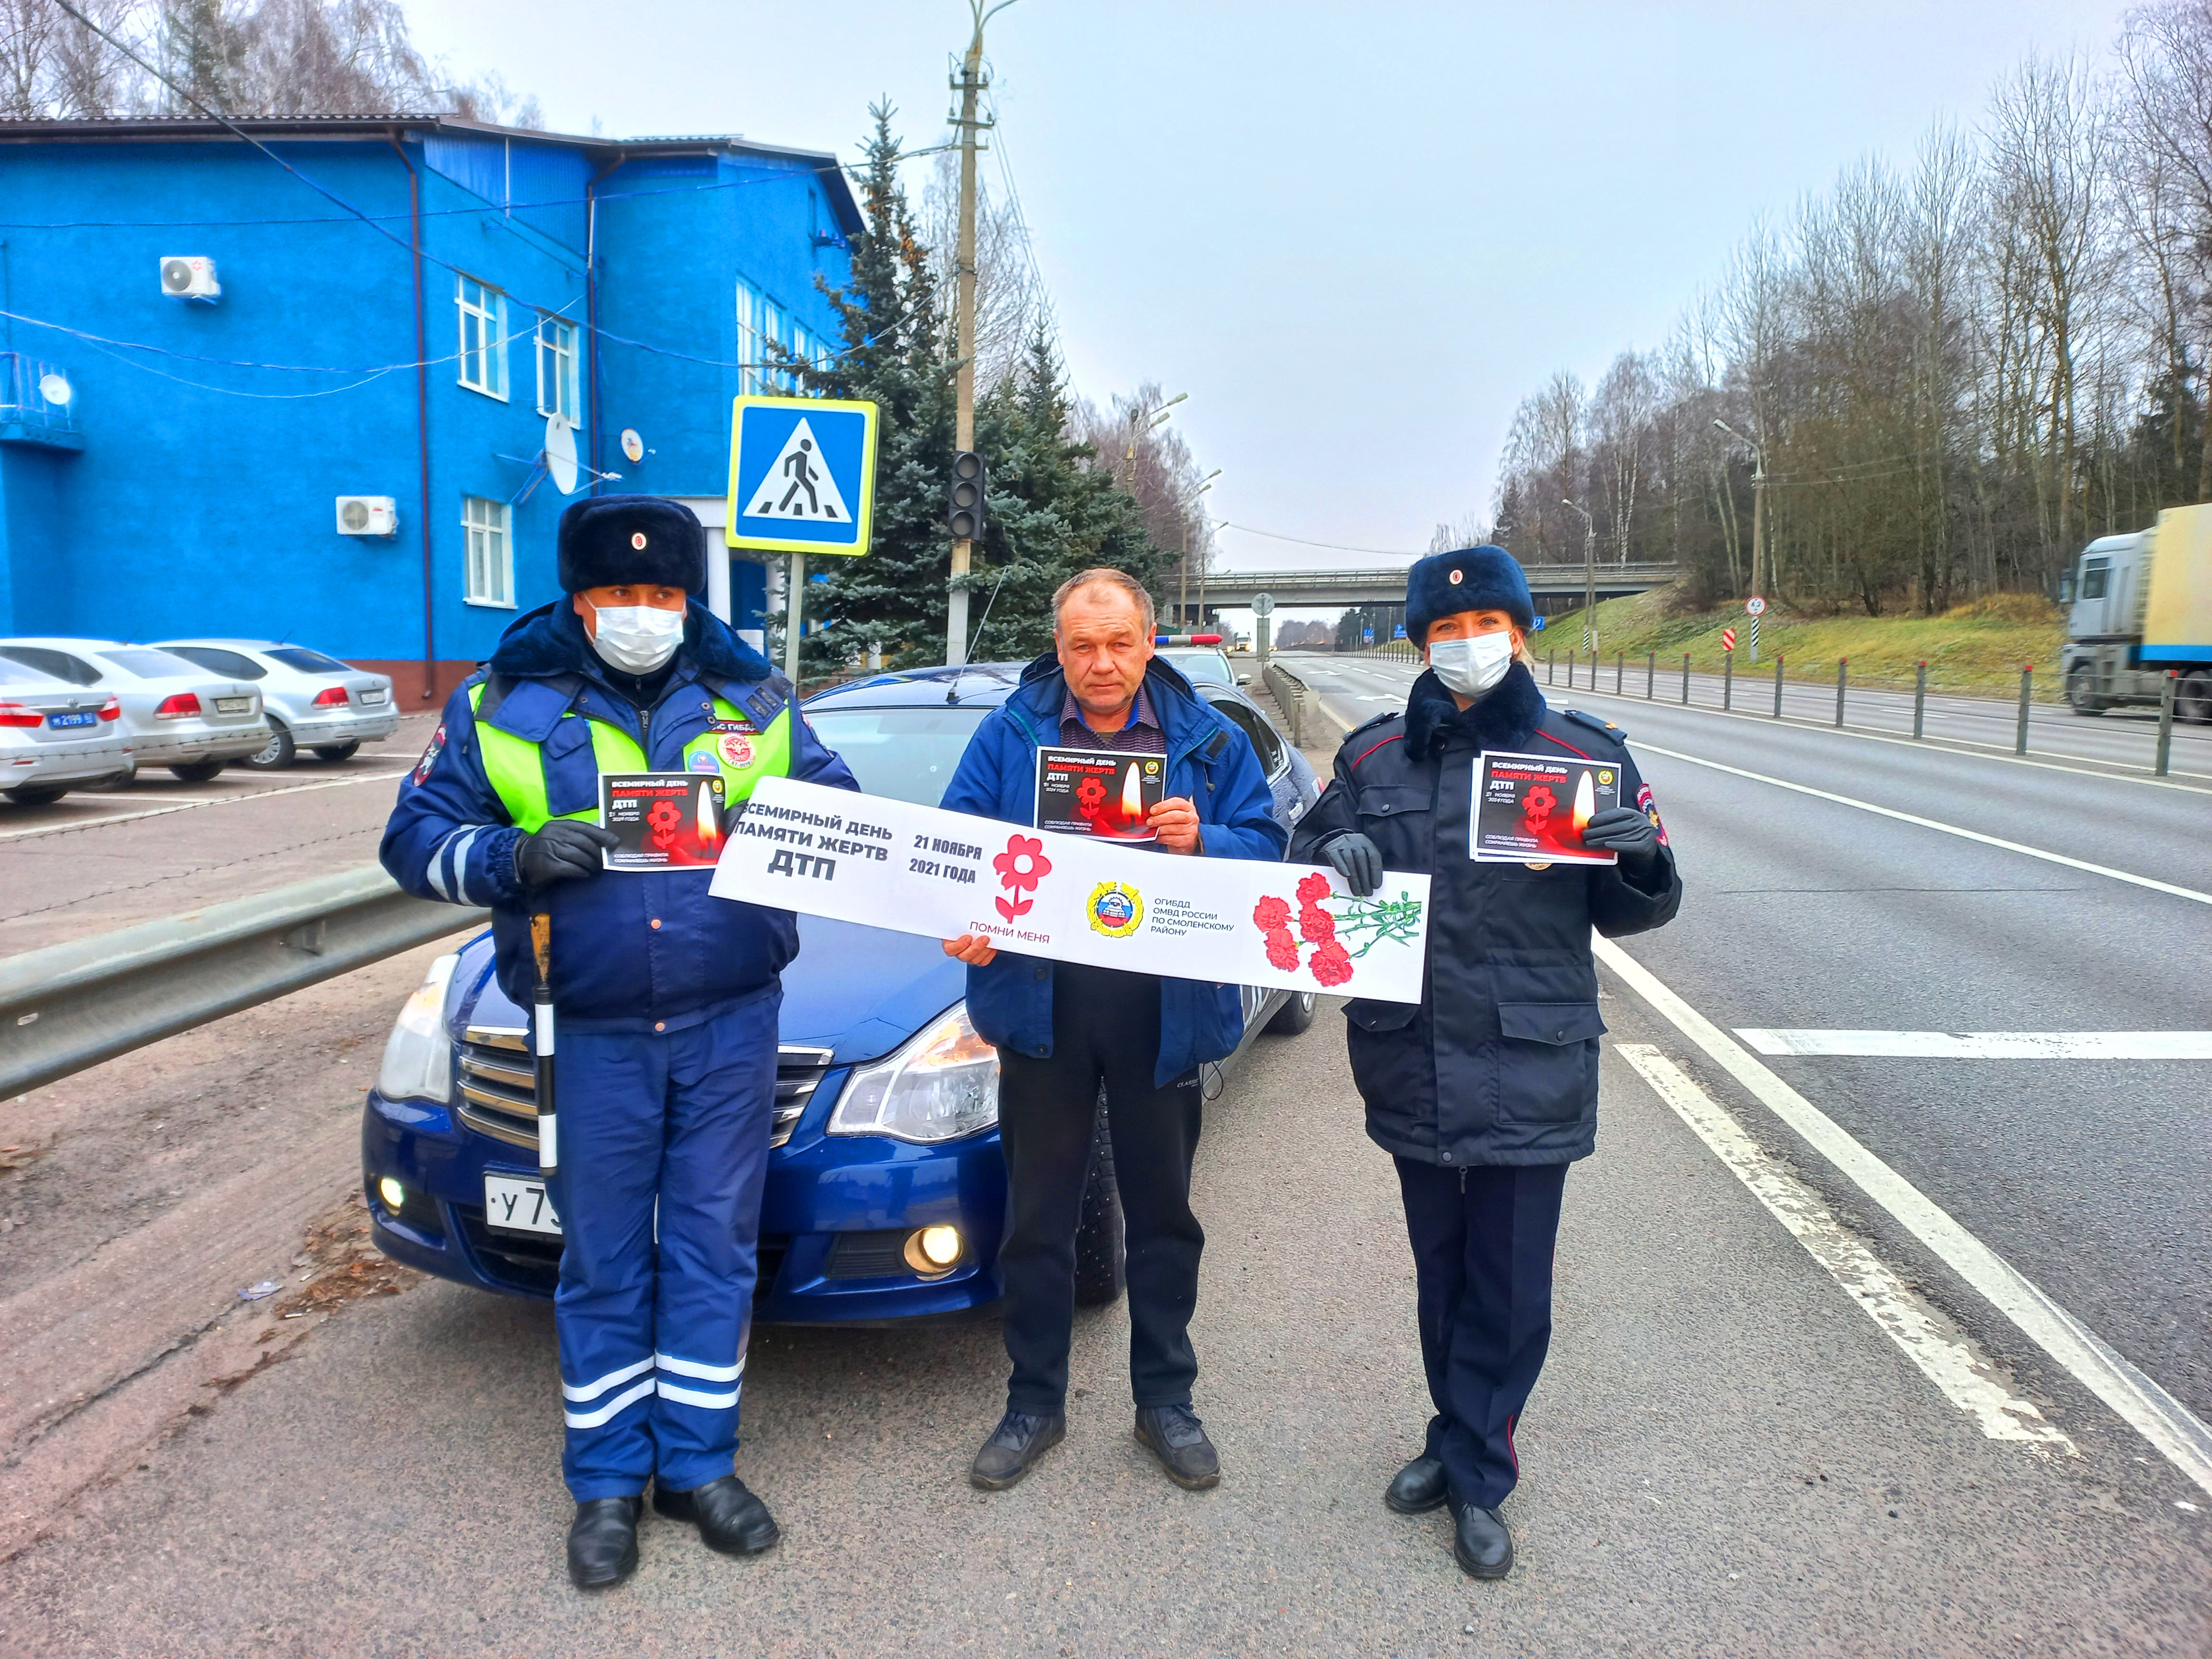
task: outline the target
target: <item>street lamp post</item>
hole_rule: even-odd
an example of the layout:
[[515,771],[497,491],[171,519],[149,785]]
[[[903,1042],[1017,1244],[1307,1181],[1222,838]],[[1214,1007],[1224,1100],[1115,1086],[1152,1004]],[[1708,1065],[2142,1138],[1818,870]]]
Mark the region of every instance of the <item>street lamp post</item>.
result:
[[1761,595],[1762,559],[1765,541],[1764,523],[1764,491],[1765,485],[1763,449],[1759,444],[1737,432],[1723,420],[1716,417],[1713,422],[1715,428],[1741,442],[1750,450],[1753,459],[1754,521],[1753,540],[1750,586],[1753,596]]
[[1594,518],[1587,509],[1571,500],[1563,500],[1563,504],[1581,516],[1586,526],[1585,549],[1586,559],[1585,635],[1592,664],[1595,664],[1598,650],[1598,636],[1595,617],[1595,531]]
[[[1181,517],[1182,548],[1178,574],[1177,628],[1173,632],[1195,631],[1189,626],[1188,601],[1189,513],[1195,507],[1198,497],[1207,492],[1222,472],[1218,467],[1202,480],[1184,506]],[[1200,583],[1201,604],[1203,598],[1203,572],[1201,568]]]

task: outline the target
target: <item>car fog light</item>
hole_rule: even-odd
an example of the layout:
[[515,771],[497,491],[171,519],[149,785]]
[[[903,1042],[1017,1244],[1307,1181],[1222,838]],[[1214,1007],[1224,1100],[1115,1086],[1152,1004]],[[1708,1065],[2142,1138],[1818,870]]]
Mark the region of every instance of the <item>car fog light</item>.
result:
[[949,1225],[935,1225],[915,1231],[907,1240],[904,1249],[905,1259],[916,1272],[929,1278],[944,1274],[958,1263],[964,1253],[964,1243],[957,1229]]
[[388,1211],[398,1214],[404,1207],[406,1194],[402,1183],[394,1178],[388,1176],[380,1179],[378,1184],[379,1194]]

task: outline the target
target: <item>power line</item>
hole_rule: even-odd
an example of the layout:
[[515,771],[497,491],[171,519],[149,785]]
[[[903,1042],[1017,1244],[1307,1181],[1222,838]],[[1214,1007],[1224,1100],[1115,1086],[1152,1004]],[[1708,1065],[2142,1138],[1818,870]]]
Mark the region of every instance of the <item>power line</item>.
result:
[[1279,533],[1240,525],[1217,519],[1215,523],[1221,527],[1273,540],[1334,551],[1343,551],[1397,558],[1415,559],[1425,556],[1425,553],[1333,544]]

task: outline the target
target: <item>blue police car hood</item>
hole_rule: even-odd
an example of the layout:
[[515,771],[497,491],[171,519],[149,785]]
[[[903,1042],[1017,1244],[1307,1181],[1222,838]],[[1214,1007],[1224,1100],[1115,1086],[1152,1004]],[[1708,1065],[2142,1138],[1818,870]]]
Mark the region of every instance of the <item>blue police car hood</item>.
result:
[[[964,965],[945,956],[938,939],[811,916],[799,919],[800,955],[783,971],[780,1034],[783,1043],[830,1048],[837,1066],[869,1060],[894,1051],[966,994]],[[468,1025],[523,1030],[529,1024],[526,1012],[506,996],[492,974],[492,939],[488,933],[469,942],[457,978],[464,988],[454,1002],[451,1033],[458,1039]]]

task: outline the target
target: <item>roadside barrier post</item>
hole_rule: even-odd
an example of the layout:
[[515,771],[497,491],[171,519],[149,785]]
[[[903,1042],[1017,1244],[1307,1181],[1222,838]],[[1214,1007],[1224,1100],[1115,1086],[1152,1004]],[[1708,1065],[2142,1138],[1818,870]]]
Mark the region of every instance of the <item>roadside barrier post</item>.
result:
[[1681,699],[1682,706],[1688,706],[1690,700],[1691,653],[1685,652],[1683,658]]
[[1844,722],[1845,693],[1848,659],[1839,657],[1838,668],[1836,702],[1834,726],[1838,728],[1842,727]]
[[1647,700],[1654,700],[1656,696],[1656,652],[1647,653]]
[[1723,706],[1724,710],[1732,709],[1732,690],[1734,654],[1732,650],[1723,652]]
[[2159,721],[2154,775],[2160,777],[2168,776],[2172,727],[2177,683],[2177,671],[2168,670],[2162,674]]
[[1784,674],[1784,656],[1778,652],[1775,659],[1775,675],[1773,711],[1773,718],[1779,720],[1783,714]]
[[2021,676],[2015,746],[2014,754],[2023,755],[2027,754],[2032,678],[2032,664],[2024,665]]
[[1547,684],[1556,684],[1556,652],[1547,652]]
[[1625,670],[1625,653],[1617,653],[1616,663],[1616,679],[1615,694],[1620,695],[1622,690]]
[[1577,652],[1571,649],[1569,653],[1567,689],[1571,691],[1575,686],[1575,674],[1577,658]]
[[1915,739],[1920,739],[1923,737],[1924,721],[1924,704],[1927,680],[1927,662],[1923,659],[1917,664],[1916,681],[1912,735]]

